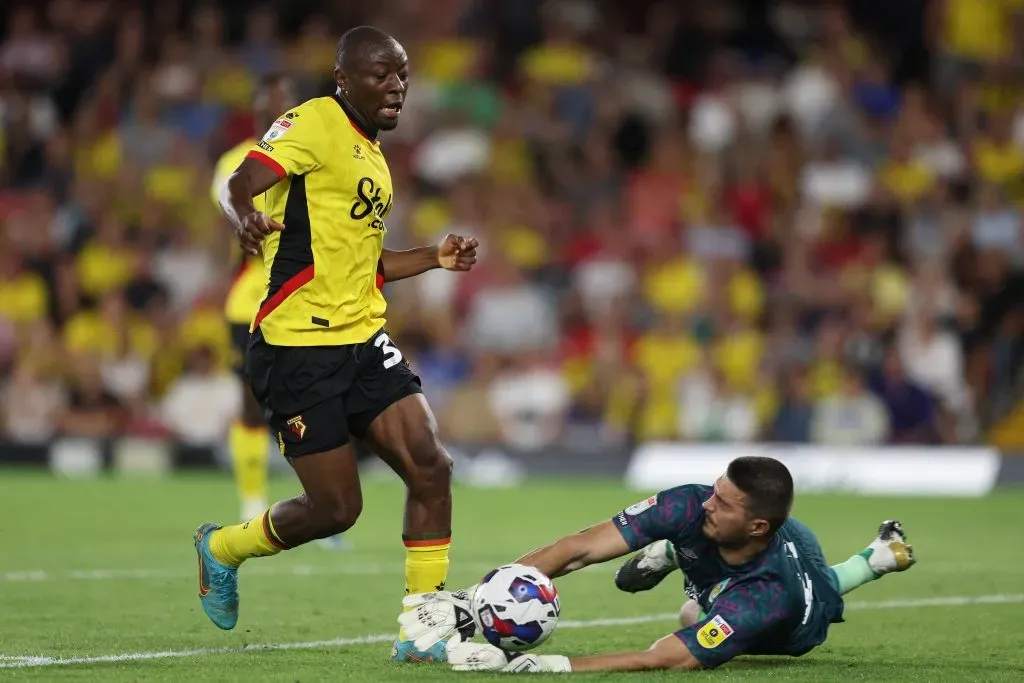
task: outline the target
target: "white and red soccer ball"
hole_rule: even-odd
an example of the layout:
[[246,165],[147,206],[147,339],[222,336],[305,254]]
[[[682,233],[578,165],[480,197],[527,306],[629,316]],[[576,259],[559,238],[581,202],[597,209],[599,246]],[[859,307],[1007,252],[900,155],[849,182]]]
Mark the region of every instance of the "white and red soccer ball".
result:
[[509,564],[497,568],[486,575],[477,588],[472,598],[472,612],[481,634],[489,643],[507,651],[524,651],[534,648],[549,637],[558,623],[560,608],[557,591],[549,578],[534,567],[518,564]]

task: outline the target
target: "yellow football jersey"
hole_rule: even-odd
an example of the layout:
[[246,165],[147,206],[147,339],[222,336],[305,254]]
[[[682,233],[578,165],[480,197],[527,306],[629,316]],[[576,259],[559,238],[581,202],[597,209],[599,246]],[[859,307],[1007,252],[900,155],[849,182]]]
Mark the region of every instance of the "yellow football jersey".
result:
[[343,345],[365,342],[384,325],[386,304],[381,291],[383,276],[379,269],[385,231],[384,221],[394,203],[390,172],[377,141],[367,137],[349,117],[340,98],[336,96],[311,99],[281,116],[247,155],[273,169],[282,180],[265,193],[266,214],[286,227],[266,237],[263,246],[267,291],[251,328],[260,328],[268,344],[283,346]]
[[[249,257],[239,249],[234,249],[237,262],[234,278],[225,301],[224,312],[229,323],[250,325],[266,290],[266,286],[261,257]],[[216,164],[213,181],[210,189],[212,202],[219,205],[219,194],[224,183],[245,158],[250,148],[255,144],[256,139],[250,138],[237,145],[223,154]],[[253,198],[254,207],[261,212],[265,210],[264,196],[260,195]]]

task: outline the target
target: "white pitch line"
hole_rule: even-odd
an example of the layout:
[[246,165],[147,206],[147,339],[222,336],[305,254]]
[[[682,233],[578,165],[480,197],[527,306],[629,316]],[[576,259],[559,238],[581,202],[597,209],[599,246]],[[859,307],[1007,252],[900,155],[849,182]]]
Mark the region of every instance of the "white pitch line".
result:
[[[0,573],[0,582],[27,583],[83,581],[162,580],[185,579],[195,580],[195,569],[157,568],[143,568],[117,569],[103,568],[53,571],[40,569],[30,570],[13,570]],[[302,564],[292,565],[273,563],[257,563],[246,567],[245,576],[288,576],[292,577],[344,575],[359,576],[386,575],[399,575],[404,573],[404,564],[395,562],[371,563],[362,562],[346,564],[343,560],[334,564]],[[459,563],[459,569],[482,574],[503,563],[500,559],[492,563]],[[971,564],[951,563],[946,567],[941,563],[931,563],[925,569],[932,570],[956,569],[958,573],[970,570]],[[616,568],[609,564],[597,564],[586,567],[583,571],[598,573],[609,573]],[[978,564],[977,569],[987,567]]]
[[[47,570],[29,570],[0,572],[0,582],[23,582],[36,583],[40,582],[138,580],[195,579],[195,570],[187,571],[179,569],[102,569],[51,571]],[[281,565],[263,564],[245,568],[245,576],[292,576],[347,575],[367,576],[374,575],[398,575],[404,573],[404,565],[400,563],[360,563],[346,564],[342,563],[330,565]],[[501,562],[460,564],[462,570],[485,573]]]
[[[197,649],[139,652],[86,657],[0,656],[0,668],[25,668],[112,663],[244,653],[253,651],[294,650],[341,647],[388,642],[394,640],[394,633],[326,640],[284,643],[254,644],[238,647],[202,648]],[[963,606],[981,604],[1012,604],[1024,602],[1024,594],[995,594],[976,596],[960,596],[869,602],[864,601],[847,603],[846,609],[861,610],[951,606]],[[663,613],[633,617],[586,620],[563,620],[558,625],[558,629],[570,629],[633,625],[676,620],[679,613]]]

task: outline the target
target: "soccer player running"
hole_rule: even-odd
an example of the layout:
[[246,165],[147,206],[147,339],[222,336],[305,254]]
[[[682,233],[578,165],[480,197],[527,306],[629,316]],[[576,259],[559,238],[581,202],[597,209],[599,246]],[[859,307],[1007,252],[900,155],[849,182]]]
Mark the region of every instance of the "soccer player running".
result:
[[468,611],[472,590],[407,596],[400,623],[419,648],[449,638],[448,661],[456,670],[528,672],[620,671],[714,668],[742,654],[802,656],[825,641],[830,624],[843,621],[844,594],[885,574],[909,569],[915,560],[898,521],[883,521],[876,538],[862,551],[842,563],[828,567],[814,533],[789,515],[794,495],[791,474],[781,462],[768,457],[743,457],[733,460],[714,486],[688,485],[671,488],[626,509],[607,520],[526,555],[517,562],[533,566],[553,578],[639,550],[616,573],[615,584],[628,593],[649,590],[678,568],[685,574],[687,599],[680,612],[680,629],[658,640],[648,650],[579,657],[507,653],[491,645],[467,641],[475,629]]
[[[280,116],[225,183],[220,202],[245,251],[255,256],[261,249],[270,284],[252,323],[244,364],[254,394],[303,488],[301,495],[278,502],[246,523],[224,527],[208,523],[198,527],[194,539],[199,562],[200,597],[203,609],[217,627],[231,630],[238,620],[237,569],[246,559],[270,555],[350,529],[363,509],[353,437],[363,439],[405,482],[407,489],[403,536],[406,547],[406,593],[421,593],[445,588],[451,530],[451,461],[440,442],[435,421],[416,376],[384,329],[383,283],[411,277],[440,266],[455,271],[468,271],[476,261],[476,240],[449,235],[437,246],[401,251],[383,250],[384,222],[394,201],[391,177],[377,140],[378,132],[396,127],[408,86],[408,58],[396,39],[370,26],[349,30],[339,41],[334,72],[337,89],[333,96],[311,99]],[[445,657],[443,645],[419,652],[400,633],[391,657],[418,661]],[[266,208],[260,212],[252,200],[263,194]]]

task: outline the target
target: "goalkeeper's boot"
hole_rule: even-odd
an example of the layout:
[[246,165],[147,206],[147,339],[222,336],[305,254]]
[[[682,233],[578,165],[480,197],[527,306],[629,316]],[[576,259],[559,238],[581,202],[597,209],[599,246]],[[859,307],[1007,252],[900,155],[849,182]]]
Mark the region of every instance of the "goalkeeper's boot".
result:
[[393,646],[390,657],[392,661],[403,662],[447,662],[447,641],[440,641],[436,643],[426,651],[422,651],[416,648],[413,641],[397,639]]
[[667,576],[678,569],[674,548],[668,540],[659,540],[643,548],[622,564],[615,574],[615,584],[620,590],[632,593],[650,590],[656,586]]
[[217,627],[224,630],[230,630],[236,625],[238,618],[239,601],[237,579],[237,568],[228,567],[217,561],[210,552],[209,539],[212,532],[221,528],[217,524],[207,523],[200,526],[194,534],[195,547],[198,558],[199,593],[204,612]]
[[870,567],[878,577],[889,573],[904,571],[916,563],[912,546],[906,543],[906,537],[901,522],[893,520],[886,520],[879,527],[878,535],[861,554],[867,560]]

